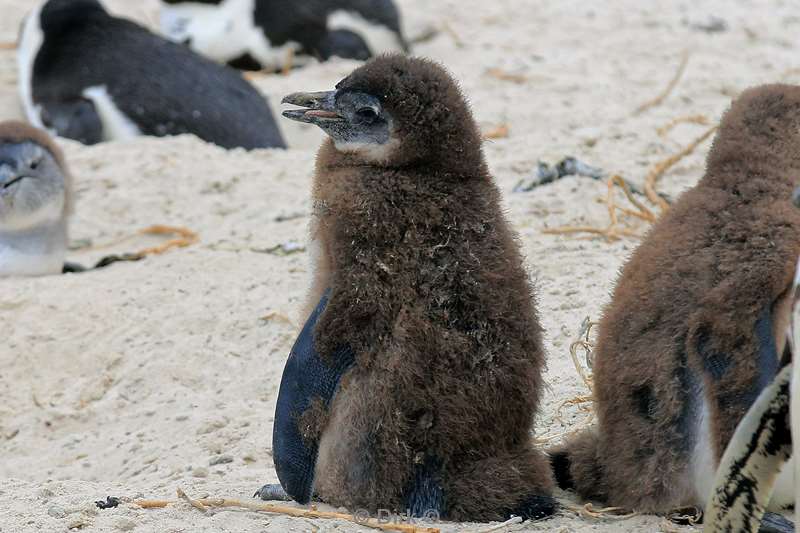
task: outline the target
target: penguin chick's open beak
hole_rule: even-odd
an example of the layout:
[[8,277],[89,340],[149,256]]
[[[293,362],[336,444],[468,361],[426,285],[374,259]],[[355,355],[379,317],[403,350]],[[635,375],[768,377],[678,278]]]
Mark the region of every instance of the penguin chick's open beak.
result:
[[283,98],[282,103],[299,106],[306,109],[295,109],[283,111],[282,116],[296,121],[310,123],[318,125],[325,122],[343,121],[346,119],[336,112],[336,103],[335,99],[336,91],[324,91],[307,93],[301,92],[293,93]]

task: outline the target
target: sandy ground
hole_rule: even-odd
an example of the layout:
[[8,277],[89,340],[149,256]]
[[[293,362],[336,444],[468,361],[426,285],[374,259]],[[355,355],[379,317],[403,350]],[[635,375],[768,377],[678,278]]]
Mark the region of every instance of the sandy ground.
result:
[[[91,502],[109,496],[170,498],[180,486],[191,494],[247,498],[263,483],[276,481],[270,454],[272,417],[282,366],[299,326],[298,308],[308,282],[307,253],[278,256],[265,251],[284,242],[305,242],[312,161],[322,135],[316,130],[282,120],[290,151],[227,152],[191,137],[140,140],[89,147],[63,142],[77,182],[78,203],[72,226],[73,260],[86,263],[110,251],[130,251],[158,242],[140,237],[112,244],[153,223],[186,226],[202,238],[196,246],[89,274],[0,281],[0,321],[7,336],[0,349],[0,532],[62,532],[74,527],[93,531],[180,532],[355,531],[347,522],[290,518],[236,511],[202,513],[184,504],[164,510],[142,510],[129,505],[101,512]],[[677,116],[702,113],[715,119],[739,90],[762,82],[797,79],[799,17],[791,2],[756,0],[654,3],[626,0],[596,4],[576,1],[476,0],[400,0],[411,36],[433,25],[442,30],[435,39],[417,46],[416,53],[442,60],[460,80],[484,129],[507,123],[510,136],[486,143],[485,150],[538,287],[549,356],[548,385],[536,434],[554,439],[586,422],[587,412],[563,402],[587,393],[567,353],[584,317],[598,317],[620,266],[637,240],[615,242],[546,235],[541,230],[566,224],[605,225],[604,184],[584,178],[568,178],[528,193],[512,193],[515,183],[532,175],[538,159],[554,161],[568,154],[641,183],[649,168],[699,135],[704,128],[683,124],[662,138],[655,130]],[[553,521],[512,526],[513,531],[684,531],[662,517],[640,516],[622,521],[588,519],[566,512]],[[278,97],[291,91],[328,89],[355,66],[340,60],[279,76],[262,77],[256,82],[278,109]],[[673,197],[699,179],[708,142],[664,176],[661,188]],[[19,117],[13,50],[0,51],[0,118]],[[29,0],[0,0],[0,42],[12,42]],[[685,49],[691,54],[685,76],[663,104],[635,117],[636,106],[659,94],[673,76]],[[139,20],[154,21],[151,2],[114,2]],[[440,524],[443,531],[477,531],[482,525]],[[700,28],[713,22],[712,14],[724,20],[724,31],[711,33]],[[486,73],[493,68],[522,77],[516,80],[498,79]]]

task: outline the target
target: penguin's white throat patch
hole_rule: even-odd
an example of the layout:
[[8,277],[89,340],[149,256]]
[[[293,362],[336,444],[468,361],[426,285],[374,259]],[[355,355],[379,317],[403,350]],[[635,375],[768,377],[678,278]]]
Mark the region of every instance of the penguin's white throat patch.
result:
[[335,140],[334,144],[337,150],[343,153],[355,155],[370,163],[384,163],[389,161],[395,155],[400,144],[400,140],[392,134],[387,142],[383,143],[348,141],[343,141]]
[[[6,195],[0,195],[0,233],[9,232],[29,231],[33,228],[48,226],[61,223],[64,217],[65,198],[63,194],[44,199],[37,198],[31,199],[31,193],[21,198],[12,198],[10,193]],[[12,185],[12,189],[18,185]]]

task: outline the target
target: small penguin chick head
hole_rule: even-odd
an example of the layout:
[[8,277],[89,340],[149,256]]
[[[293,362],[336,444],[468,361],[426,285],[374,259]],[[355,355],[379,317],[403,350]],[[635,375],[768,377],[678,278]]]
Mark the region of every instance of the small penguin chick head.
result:
[[759,169],[764,169],[767,161],[771,162],[768,166],[782,169],[787,180],[795,180],[796,173],[793,169],[800,170],[800,86],[784,84],[768,84],[747,89],[736,98],[722,118],[719,129],[709,153],[708,162],[709,169],[721,169],[712,176],[720,185],[726,180],[730,181],[735,175],[725,169],[733,168],[738,164],[747,163],[752,166],[757,164]]
[[70,209],[71,182],[68,173],[63,169],[61,153],[45,133],[21,123],[0,123],[0,230],[11,231],[25,230],[42,224],[59,222],[65,219]]
[[340,91],[340,90],[311,93],[294,93],[285,97],[282,102],[301,106],[306,109],[284,111],[283,116],[298,121],[317,125],[330,137],[338,150],[357,155],[371,163],[389,160],[396,143],[394,139],[394,121],[390,112],[384,108],[380,98],[366,92],[355,90]]
[[369,164],[384,166],[434,165],[455,173],[483,162],[480,134],[468,106],[455,81],[444,68],[432,61],[398,54],[377,56],[338,83],[333,91],[290,94],[282,101],[305,109],[283,111],[283,116],[298,121],[316,124],[328,134],[337,150]]
[[759,138],[770,139],[782,136],[797,139],[800,135],[800,86],[785,84],[769,84],[751,88],[743,91],[733,103],[723,118],[722,125],[723,131],[727,126],[732,126],[737,129],[744,129],[748,134]]

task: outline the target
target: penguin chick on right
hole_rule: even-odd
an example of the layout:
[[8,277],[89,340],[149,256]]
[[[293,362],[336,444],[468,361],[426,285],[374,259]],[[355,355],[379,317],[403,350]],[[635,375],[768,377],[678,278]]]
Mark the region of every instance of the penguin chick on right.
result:
[[[553,514],[552,475],[544,455],[533,446],[532,427],[543,388],[542,373],[545,357],[534,292],[526,274],[518,243],[503,213],[499,192],[492,179],[482,153],[480,132],[455,81],[441,66],[428,60],[392,55],[371,60],[340,82],[332,92],[290,94],[283,101],[304,108],[284,112],[285,117],[319,126],[330,137],[319,150],[313,192],[312,240],[318,250],[309,307],[312,312],[286,363],[277,403],[273,437],[273,459],[284,491],[303,504],[313,497],[352,509],[411,511],[414,516],[438,516],[459,521],[492,521],[511,517],[542,518]],[[275,495],[274,487],[265,487],[259,495]]]
[[68,220],[73,203],[72,196],[71,177],[60,149],[46,132],[17,121],[0,122],[0,277],[15,276],[36,276],[62,273],[67,248]]
[[[623,268],[611,301],[603,313],[594,354],[594,395],[597,425],[550,451],[557,482],[563,489],[574,489],[581,497],[644,512],[665,512],[684,506],[704,507],[711,491],[717,466],[740,421],[764,388],[775,379],[786,344],[785,333],[791,310],[795,266],[800,250],[800,213],[790,201],[800,173],[800,86],[767,85],[744,91],[724,115],[709,154],[704,177],[657,222]],[[776,510],[793,503],[791,467],[785,468],[771,503]]]
[[112,16],[98,0],[48,0],[39,2],[24,22],[17,53],[20,96],[29,122],[54,133],[87,144],[131,138],[142,135],[157,136],[192,134],[224,148],[285,148],[286,144],[265,98],[236,71],[217,64],[126,19]]
[[[788,460],[800,450],[800,367],[793,359],[800,342],[800,311],[798,287],[800,283],[800,263],[798,263],[793,286],[793,307],[791,321],[787,333],[788,348],[782,361],[785,366],[770,385],[764,389],[740,423],[728,445],[718,467],[713,489],[703,514],[704,533],[720,533],[736,531],[742,533],[794,531],[794,526],[780,515],[766,513],[781,471]],[[794,484],[795,510],[800,496],[800,477],[797,472],[798,462],[792,461],[795,469]],[[796,208],[800,208],[800,188],[795,188],[793,202]]]

